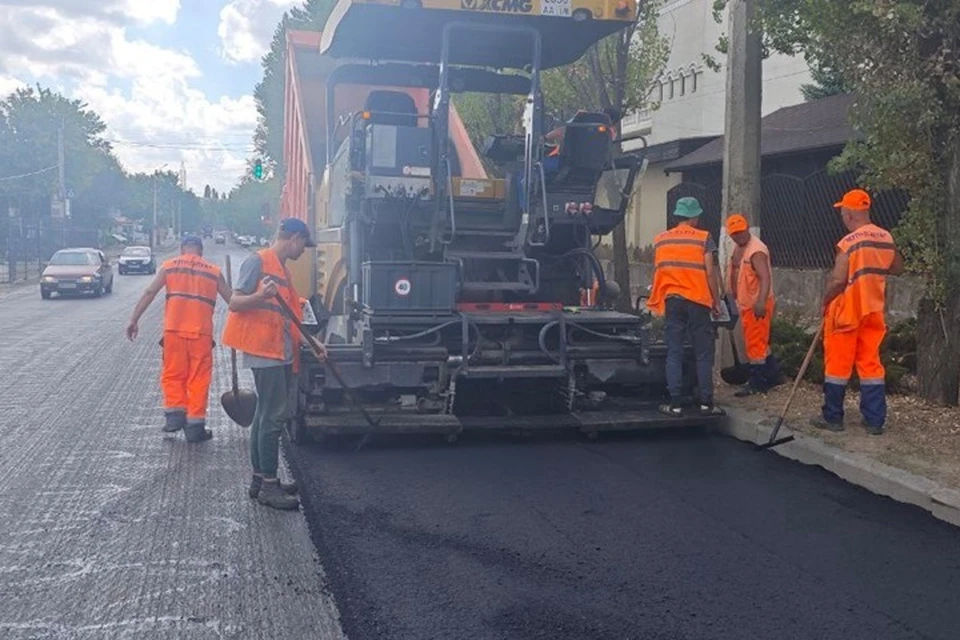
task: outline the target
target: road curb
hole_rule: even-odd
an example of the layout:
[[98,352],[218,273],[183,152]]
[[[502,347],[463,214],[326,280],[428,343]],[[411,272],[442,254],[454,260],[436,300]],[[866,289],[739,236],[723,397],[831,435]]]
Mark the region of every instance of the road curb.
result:
[[[791,432],[796,440],[770,449],[782,456],[808,465],[819,466],[852,484],[860,486],[874,493],[923,508],[939,519],[960,528],[960,491],[947,488],[930,479],[885,464],[861,454],[844,451],[826,444],[818,439],[798,432]],[[775,423],[769,416],[755,411],[732,408],[727,408],[728,418],[720,427],[718,432],[742,441],[758,444],[767,443]],[[782,429],[780,435],[786,435]]]

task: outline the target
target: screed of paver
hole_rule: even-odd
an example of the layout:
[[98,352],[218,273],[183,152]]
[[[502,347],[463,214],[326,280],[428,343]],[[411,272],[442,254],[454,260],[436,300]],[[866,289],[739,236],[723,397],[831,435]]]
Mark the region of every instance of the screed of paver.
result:
[[[100,299],[43,301],[32,287],[5,293],[0,310],[0,369],[5,375],[0,390],[0,637],[5,639],[48,638],[240,638],[244,639],[343,638],[336,609],[301,513],[272,512],[246,497],[248,432],[227,421],[217,401],[229,383],[229,354],[217,346],[208,423],[216,437],[209,442],[189,447],[182,438],[162,435],[159,386],[161,298],[141,321],[141,337],[131,345],[122,334],[132,308],[149,278],[116,276],[115,292]],[[222,264],[223,251],[207,251],[211,259]]]

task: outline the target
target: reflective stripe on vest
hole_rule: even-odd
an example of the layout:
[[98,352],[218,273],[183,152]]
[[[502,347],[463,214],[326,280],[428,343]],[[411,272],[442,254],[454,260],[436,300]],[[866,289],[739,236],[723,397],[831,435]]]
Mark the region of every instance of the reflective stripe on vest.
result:
[[[752,308],[759,299],[761,281],[752,263],[752,259],[756,254],[761,253],[769,257],[769,251],[766,245],[758,238],[751,234],[751,238],[743,248],[741,262],[739,266],[736,287],[737,304],[739,308],[744,309]],[[771,272],[771,284],[768,299],[774,297]]]
[[655,256],[655,271],[652,292],[647,304],[648,308],[660,314],[664,313],[667,296],[679,296],[691,301],[708,307],[712,306],[712,297],[707,279],[704,257],[710,232],[682,224],[660,234],[654,240]]
[[[281,361],[285,359],[284,347],[285,329],[289,331],[292,340],[294,368],[298,370],[299,350],[299,333],[292,323],[288,322],[282,312],[279,303],[272,301],[262,301],[250,309],[240,312],[229,311],[222,338],[224,345],[255,356]],[[302,310],[299,297],[291,285],[289,272],[281,262],[273,249],[269,248],[257,252],[261,259],[261,281],[257,283],[256,291],[262,290],[264,278],[272,281],[297,318],[302,320]]]
[[177,332],[184,335],[213,335],[213,317],[221,275],[219,269],[198,256],[190,255],[182,255],[164,262],[163,266],[166,294],[166,304],[164,318],[164,330]]
[[858,326],[862,318],[871,313],[884,312],[885,302],[886,278],[895,258],[896,246],[889,232],[873,224],[868,224],[847,235],[837,245],[838,250],[848,257],[847,285],[842,295],[837,298],[832,305],[836,326],[840,328],[852,328]]

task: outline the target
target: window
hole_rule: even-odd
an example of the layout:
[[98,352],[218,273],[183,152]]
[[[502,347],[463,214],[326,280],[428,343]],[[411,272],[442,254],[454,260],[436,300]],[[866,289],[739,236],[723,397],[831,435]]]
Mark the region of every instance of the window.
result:
[[58,251],[53,256],[48,264],[60,266],[76,266],[95,265],[99,263],[99,256],[92,252],[66,251]]
[[686,94],[686,75],[682,74],[681,74],[679,79],[680,85],[680,95],[682,96]]

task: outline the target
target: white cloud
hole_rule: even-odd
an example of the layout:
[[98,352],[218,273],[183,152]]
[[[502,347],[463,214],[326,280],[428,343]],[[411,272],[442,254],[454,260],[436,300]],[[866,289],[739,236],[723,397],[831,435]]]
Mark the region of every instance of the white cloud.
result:
[[[245,168],[245,158],[251,154],[251,138],[257,118],[253,97],[208,99],[198,87],[203,79],[202,71],[188,52],[167,49],[130,36],[127,27],[154,23],[175,24],[180,0],[109,0],[98,3],[78,0],[0,0],[0,95],[5,95],[16,87],[39,82],[84,101],[101,115],[108,127],[105,136],[114,141],[117,154],[130,171],[150,171],[164,164],[176,170],[182,160],[187,163],[188,185],[199,192],[207,182],[221,191],[228,191]],[[123,91],[111,87],[124,86]]]
[[231,62],[251,62],[259,60],[268,50],[277,24],[286,10],[303,3],[297,0],[231,0],[221,9],[218,33],[221,42],[220,51],[222,57]]

